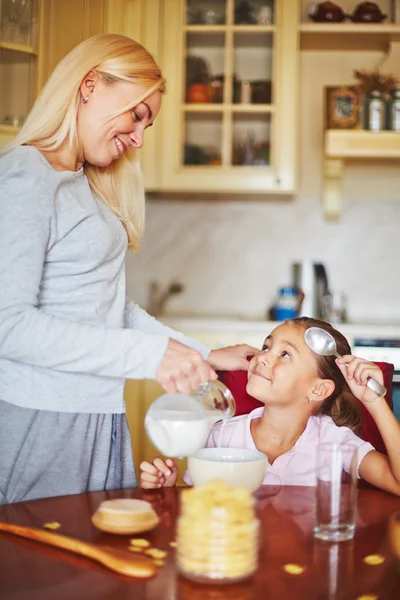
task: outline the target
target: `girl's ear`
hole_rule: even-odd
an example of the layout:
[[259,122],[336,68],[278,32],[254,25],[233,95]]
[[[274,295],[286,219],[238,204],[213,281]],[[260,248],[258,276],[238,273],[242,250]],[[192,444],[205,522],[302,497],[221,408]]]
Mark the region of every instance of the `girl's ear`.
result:
[[335,386],[332,380],[327,379],[325,380],[319,380],[319,383],[315,384],[312,389],[308,396],[311,401],[318,402],[322,402],[327,398],[334,392]]

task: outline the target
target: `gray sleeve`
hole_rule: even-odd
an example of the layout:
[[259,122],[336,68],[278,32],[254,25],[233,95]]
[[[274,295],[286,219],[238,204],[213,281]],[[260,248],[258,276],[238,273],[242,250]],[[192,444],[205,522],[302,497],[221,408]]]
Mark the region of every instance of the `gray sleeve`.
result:
[[131,328],[167,336],[185,344],[186,345],[200,352],[203,358],[207,359],[210,352],[209,348],[197,340],[187,336],[165,325],[147,313],[147,312],[132,301],[126,303],[125,314],[125,326]]
[[152,333],[136,330],[104,328],[71,321],[48,314],[39,307],[39,295],[43,269],[50,232],[50,226],[53,213],[53,201],[38,177],[16,171],[13,175],[6,175],[0,182],[0,358],[56,370],[126,378],[154,378],[159,364],[165,352],[168,342],[168,333],[160,331]]

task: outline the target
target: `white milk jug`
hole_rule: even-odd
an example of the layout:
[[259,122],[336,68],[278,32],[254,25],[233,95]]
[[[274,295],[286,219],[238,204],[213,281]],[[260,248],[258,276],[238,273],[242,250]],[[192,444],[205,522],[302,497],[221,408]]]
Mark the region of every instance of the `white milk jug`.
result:
[[164,394],[152,403],[146,414],[145,421],[145,429],[150,440],[164,456],[180,458],[191,456],[205,446],[212,425],[219,420],[231,418],[235,413],[235,404],[233,396],[227,387],[219,381],[203,383],[198,390],[189,394]]

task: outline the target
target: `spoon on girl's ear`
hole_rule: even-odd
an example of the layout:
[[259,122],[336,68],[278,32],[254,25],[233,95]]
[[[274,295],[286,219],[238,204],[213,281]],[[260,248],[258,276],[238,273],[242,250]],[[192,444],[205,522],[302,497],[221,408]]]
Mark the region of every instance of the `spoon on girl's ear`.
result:
[[[309,348],[317,354],[323,356],[329,356],[333,355],[340,359],[341,355],[337,351],[336,342],[334,338],[330,333],[319,327],[310,327],[305,332],[304,337]],[[387,389],[377,381],[370,377],[367,382],[367,386],[378,396],[385,396]]]

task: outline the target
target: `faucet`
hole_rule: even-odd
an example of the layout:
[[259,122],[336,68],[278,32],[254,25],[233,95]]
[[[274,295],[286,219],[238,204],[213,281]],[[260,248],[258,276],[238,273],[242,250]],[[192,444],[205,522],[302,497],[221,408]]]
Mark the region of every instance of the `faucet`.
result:
[[169,298],[184,291],[184,286],[179,282],[172,282],[162,290],[160,284],[152,280],[149,285],[149,293],[148,312],[153,316],[161,316],[165,312],[165,308]]

